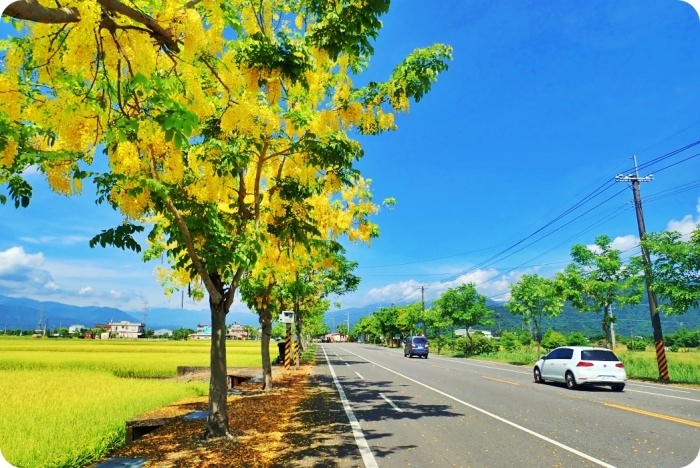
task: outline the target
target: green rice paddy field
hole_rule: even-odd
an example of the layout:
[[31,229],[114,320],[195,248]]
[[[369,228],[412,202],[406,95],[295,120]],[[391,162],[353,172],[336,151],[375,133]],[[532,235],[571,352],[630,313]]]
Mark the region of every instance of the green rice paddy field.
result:
[[[161,377],[175,377],[177,366],[209,366],[209,340],[179,342],[165,341],[38,339],[0,336],[0,452],[9,463],[22,468],[39,467],[79,467],[98,459],[106,450],[124,441],[125,421],[139,414],[186,397],[207,395],[208,384],[200,382],[179,382]],[[255,341],[230,341],[228,345],[227,364],[232,367],[261,367],[260,343]],[[271,359],[275,359],[278,353],[275,342],[270,345]]]

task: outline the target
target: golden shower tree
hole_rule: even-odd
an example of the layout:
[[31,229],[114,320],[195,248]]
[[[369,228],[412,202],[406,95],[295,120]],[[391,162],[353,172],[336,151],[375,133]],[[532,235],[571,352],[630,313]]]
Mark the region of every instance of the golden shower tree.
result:
[[[309,238],[329,235],[321,230],[323,213],[308,201],[320,189],[325,196],[364,183],[353,165],[364,153],[353,135],[375,135],[395,128],[394,113],[406,111],[411,100],[420,101],[451,57],[451,48],[439,44],[411,52],[386,81],[357,86],[352,80],[368,67],[373,50],[371,44],[382,26],[378,18],[389,10],[389,0],[160,0],[68,0],[59,8],[47,1],[20,0],[4,11],[22,28],[18,37],[0,43],[3,59],[0,74],[0,184],[18,207],[30,204],[32,188],[22,175],[29,166],[39,167],[56,193],[68,195],[80,192],[83,179],[96,183],[99,200],[122,212],[125,222],[96,236],[90,244],[141,250],[135,234],[148,228],[150,245],[145,258],[166,254],[173,271],[167,277],[178,285],[201,284],[210,304],[212,325],[211,368],[207,438],[229,436],[226,403],[225,319],[241,279],[265,254],[268,236],[304,244]],[[109,169],[99,174],[93,161],[105,157]],[[5,203],[8,195],[0,194],[0,202]]]

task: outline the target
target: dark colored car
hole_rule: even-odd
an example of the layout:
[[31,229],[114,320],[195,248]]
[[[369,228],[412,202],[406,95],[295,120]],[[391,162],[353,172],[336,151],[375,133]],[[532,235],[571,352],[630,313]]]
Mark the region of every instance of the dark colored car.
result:
[[415,355],[428,359],[429,347],[428,339],[424,336],[412,336],[407,338],[404,347],[404,356],[409,358]]

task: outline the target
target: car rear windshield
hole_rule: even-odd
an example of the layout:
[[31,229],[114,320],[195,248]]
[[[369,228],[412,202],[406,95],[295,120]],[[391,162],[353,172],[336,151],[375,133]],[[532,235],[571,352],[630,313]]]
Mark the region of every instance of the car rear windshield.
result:
[[413,339],[413,343],[421,344],[425,344],[428,342],[427,338],[423,337],[414,337]]
[[582,350],[581,355],[582,360],[597,361],[620,361],[617,357],[613,352],[604,350]]

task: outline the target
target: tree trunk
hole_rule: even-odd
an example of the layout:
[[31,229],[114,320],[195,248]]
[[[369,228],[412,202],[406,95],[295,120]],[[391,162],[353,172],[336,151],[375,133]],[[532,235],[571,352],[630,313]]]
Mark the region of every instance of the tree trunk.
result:
[[536,335],[535,337],[537,344],[537,354],[538,360],[541,356],[541,343],[542,337],[540,329],[540,323],[539,323],[535,320],[533,320],[535,324],[535,331]]
[[215,304],[210,298],[211,323],[212,331],[210,361],[211,370],[209,392],[208,415],[205,439],[224,437],[230,437],[228,422],[227,391],[226,330],[226,323],[225,296],[222,295],[222,300]]
[[469,333],[468,328],[467,326],[466,333],[469,340],[470,351],[470,355],[474,355],[473,346],[473,340],[471,335]]
[[606,304],[604,307],[604,311],[602,324],[602,328],[605,334],[606,346],[611,349],[613,345],[612,329],[610,321],[609,308],[610,306]]
[[272,389],[272,371],[270,357],[269,347],[271,336],[272,323],[272,318],[268,308],[264,306],[259,312],[259,321],[261,325],[262,332],[261,337],[261,351],[263,371],[263,390],[267,391]]

